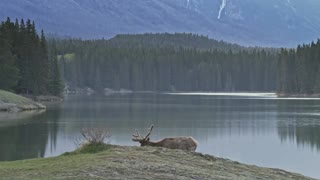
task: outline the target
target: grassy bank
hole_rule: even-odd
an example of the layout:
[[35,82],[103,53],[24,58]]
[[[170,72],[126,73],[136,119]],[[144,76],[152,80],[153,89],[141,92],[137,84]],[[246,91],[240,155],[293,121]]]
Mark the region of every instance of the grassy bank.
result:
[[90,179],[311,179],[301,175],[284,171],[283,170],[264,168],[242,164],[228,160],[205,155],[177,150],[172,150],[159,148],[145,147],[147,148],[135,147],[109,146],[102,151],[97,153],[86,153],[79,151],[71,153],[67,153],[61,156],[52,158],[27,160],[11,162],[0,162],[0,175],[1,179]]
[[43,105],[35,102],[29,99],[6,91],[0,90],[0,111],[16,111],[29,110],[44,109],[47,108]]

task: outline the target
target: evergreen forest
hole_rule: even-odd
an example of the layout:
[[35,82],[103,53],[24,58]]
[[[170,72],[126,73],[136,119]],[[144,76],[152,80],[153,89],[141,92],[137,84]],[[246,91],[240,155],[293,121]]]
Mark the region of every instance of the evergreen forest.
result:
[[316,43],[312,42],[311,44],[298,45],[297,49],[282,49],[279,55],[278,68],[278,87],[277,92],[285,94],[320,94],[320,39]]
[[87,40],[71,39],[55,40],[59,55],[59,62],[64,80],[74,87],[90,87],[96,89],[110,88],[113,89],[127,89],[137,91],[252,91],[275,91],[277,84],[277,50],[256,48],[247,48],[235,45],[208,39],[207,37],[189,34],[148,34],[144,35],[121,35],[109,40]]
[[0,89],[12,91],[20,94],[35,95],[61,95],[65,83],[70,87],[89,87],[99,91],[108,88],[117,90],[124,89],[136,91],[185,91],[242,92],[246,91],[253,92],[277,92],[281,94],[315,94],[320,93],[320,41],[300,45],[294,49],[284,49],[245,47],[211,39],[205,36],[184,33],[168,34],[170,33],[155,34],[118,35],[111,39],[91,40],[52,37],[47,40],[43,31],[38,34],[35,23],[30,20],[24,21],[23,19],[12,22],[9,18],[0,24]]
[[109,40],[56,39],[55,42],[59,56],[59,65],[65,81],[75,87],[91,87],[98,90],[103,88],[126,89],[137,91],[208,91],[221,92],[225,91],[232,92],[246,91],[255,92],[277,92],[281,94],[311,94],[320,93],[320,42],[300,45],[296,48],[279,49],[271,48],[245,47],[211,39],[205,36],[183,33],[170,34],[165,33],[161,34],[118,35]]
[[51,45],[49,51],[47,41],[43,30],[39,35],[37,32],[35,23],[30,20],[25,21],[21,18],[20,22],[17,18],[14,23],[8,17],[7,20],[0,25],[0,89],[11,91],[21,94],[32,95],[61,95],[63,85],[60,77],[57,58],[54,45]]

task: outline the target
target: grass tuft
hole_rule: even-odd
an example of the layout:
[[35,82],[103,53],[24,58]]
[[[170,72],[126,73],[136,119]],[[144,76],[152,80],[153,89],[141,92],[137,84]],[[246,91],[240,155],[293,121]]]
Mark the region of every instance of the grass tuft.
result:
[[61,155],[64,156],[72,155],[85,154],[94,154],[103,151],[110,150],[112,147],[112,145],[103,143],[94,144],[86,143],[87,144],[82,144],[79,148],[72,152],[67,152]]
[[95,153],[111,149],[112,146],[108,144],[102,143],[93,144],[87,143],[88,144],[83,144],[81,147],[76,150],[76,152],[81,153],[79,154]]
[[106,142],[110,141],[109,140],[111,136],[109,133],[109,130],[105,128],[83,128],[81,132],[82,138],[81,138],[78,140],[82,142],[79,144],[79,148],[72,152],[68,152],[63,154],[64,155],[86,154],[90,153],[91,154],[107,150],[111,148],[112,146]]

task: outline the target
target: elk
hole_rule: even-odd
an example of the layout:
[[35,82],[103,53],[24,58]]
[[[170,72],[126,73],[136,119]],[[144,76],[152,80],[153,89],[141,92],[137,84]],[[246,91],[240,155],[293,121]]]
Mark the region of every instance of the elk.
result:
[[177,149],[191,151],[195,152],[194,151],[196,150],[198,143],[194,138],[190,137],[181,137],[165,138],[157,142],[151,142],[149,137],[152,131],[154,126],[152,125],[148,133],[145,137],[140,136],[140,135],[137,129],[136,132],[136,134],[131,135],[133,136],[132,141],[137,142],[139,142],[141,146],[145,146],[162,147],[170,149]]

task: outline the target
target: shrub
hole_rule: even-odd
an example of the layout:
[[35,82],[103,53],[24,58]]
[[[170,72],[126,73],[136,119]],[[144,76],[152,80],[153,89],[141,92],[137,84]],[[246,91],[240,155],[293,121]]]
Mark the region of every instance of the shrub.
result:
[[85,144],[97,145],[102,144],[108,143],[111,136],[108,129],[106,128],[83,128],[81,131],[82,137],[84,141]]
[[108,144],[111,136],[108,129],[106,128],[85,128],[81,130],[81,134],[82,136],[78,139],[76,140],[76,144],[78,147],[78,149],[73,152],[69,153],[65,153],[64,155],[69,155],[83,153],[94,153],[106,150],[110,148],[112,146]]

